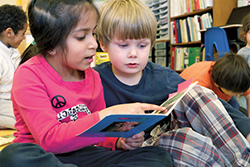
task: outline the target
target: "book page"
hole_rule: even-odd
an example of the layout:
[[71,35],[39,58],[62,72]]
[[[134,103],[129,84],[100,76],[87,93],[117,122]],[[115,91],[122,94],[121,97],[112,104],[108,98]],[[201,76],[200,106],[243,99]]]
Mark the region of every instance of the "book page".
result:
[[[199,81],[197,81],[192,84],[190,83],[192,83],[192,79],[190,79],[186,81],[179,84],[178,87],[177,92],[174,93],[169,95],[169,97],[164,103],[163,102],[161,106],[165,107],[167,109],[167,113],[166,111],[165,115],[169,115],[177,104],[188,91],[195,86],[198,82]],[[165,111],[159,111],[155,110],[157,111],[152,112],[152,114],[161,114]]]

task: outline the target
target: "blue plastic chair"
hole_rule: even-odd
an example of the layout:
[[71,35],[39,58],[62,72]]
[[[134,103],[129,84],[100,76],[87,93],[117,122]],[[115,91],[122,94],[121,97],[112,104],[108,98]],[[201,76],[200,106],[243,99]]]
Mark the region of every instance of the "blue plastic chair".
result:
[[205,56],[205,60],[208,61],[212,61],[214,60],[214,56],[213,50],[214,52],[214,46],[219,54],[219,57],[222,57],[225,53],[226,52],[230,53],[229,44],[226,33],[224,29],[219,27],[211,27],[206,30],[204,34],[204,38]]

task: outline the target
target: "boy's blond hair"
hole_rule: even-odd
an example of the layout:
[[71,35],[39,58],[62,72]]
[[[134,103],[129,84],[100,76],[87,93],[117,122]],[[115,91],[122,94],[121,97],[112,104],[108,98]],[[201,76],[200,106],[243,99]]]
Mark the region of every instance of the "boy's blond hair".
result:
[[97,25],[97,29],[98,39],[102,44],[104,46],[108,46],[111,40],[115,38],[119,40],[134,39],[138,39],[149,38],[151,41],[152,47],[154,43],[156,38],[157,24],[156,18],[150,8],[140,0],[107,0],[99,7],[100,14],[100,18]]

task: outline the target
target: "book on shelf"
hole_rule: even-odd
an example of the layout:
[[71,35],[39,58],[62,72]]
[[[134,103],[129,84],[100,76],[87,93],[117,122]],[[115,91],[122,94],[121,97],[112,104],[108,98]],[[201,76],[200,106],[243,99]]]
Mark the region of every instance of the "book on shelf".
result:
[[184,55],[183,56],[183,69],[187,68],[189,65],[189,48],[188,47],[184,47],[183,50]]
[[195,41],[194,34],[194,29],[192,21],[193,21],[191,17],[187,17],[188,21],[188,25],[189,27],[191,40],[192,42]]
[[194,23],[196,31],[195,33],[197,34],[197,41],[201,40],[200,26],[199,19],[200,16],[199,15],[195,15],[194,18]]
[[174,28],[175,30],[174,21],[171,21],[170,24],[170,40],[171,44],[175,44],[176,43],[175,32]]
[[180,71],[183,70],[183,64],[184,52],[183,47],[176,47],[175,63],[175,69],[176,71]]
[[205,7],[207,8],[208,7],[212,7],[213,5],[213,0],[205,0]]
[[181,34],[180,21],[181,20],[176,20],[176,29],[178,41],[178,43],[182,43]]
[[201,47],[190,47],[188,51],[188,57],[189,63],[188,61],[188,66],[192,66],[191,65],[200,61],[201,49]]
[[178,34],[177,29],[176,20],[174,20],[174,30],[173,28],[174,32],[174,33],[176,41],[175,43],[179,43],[178,36],[177,32]]
[[191,21],[193,29],[194,39],[194,41],[198,41],[197,35],[197,31],[194,19],[194,17],[191,17]]
[[188,42],[191,42],[191,36],[190,31],[190,27],[188,23],[188,19],[186,17],[185,20],[186,28],[187,34]]
[[169,94],[169,98],[164,102],[160,105],[166,108],[166,110],[163,114],[163,111],[154,111],[150,114],[116,114],[108,115],[93,126],[87,130],[78,135],[78,136],[89,137],[122,137],[126,138],[131,137],[135,134],[137,134],[145,130],[154,125],[156,126],[159,122],[165,118],[172,112],[174,108],[180,101],[185,94],[196,85],[197,82],[193,83],[192,84],[192,79],[191,79],[178,84],[178,88],[176,93]]
[[[174,67],[173,70],[179,71],[183,70],[188,67],[195,63],[199,62],[201,59],[201,55],[202,55],[201,51],[201,47],[172,47],[172,51],[171,56],[172,57],[171,62],[171,67]],[[174,59],[173,57],[174,55]]]
[[175,70],[175,53],[176,55],[175,51],[175,47],[172,47],[171,52],[171,69],[174,70]]

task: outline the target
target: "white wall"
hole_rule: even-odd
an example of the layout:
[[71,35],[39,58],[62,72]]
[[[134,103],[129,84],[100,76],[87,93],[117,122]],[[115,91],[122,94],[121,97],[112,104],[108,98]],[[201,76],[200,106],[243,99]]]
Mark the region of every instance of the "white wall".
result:
[[16,5],[16,0],[0,0],[0,6],[6,4]]

